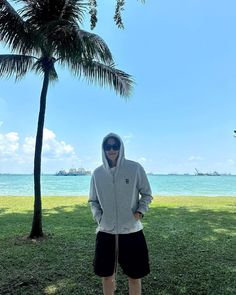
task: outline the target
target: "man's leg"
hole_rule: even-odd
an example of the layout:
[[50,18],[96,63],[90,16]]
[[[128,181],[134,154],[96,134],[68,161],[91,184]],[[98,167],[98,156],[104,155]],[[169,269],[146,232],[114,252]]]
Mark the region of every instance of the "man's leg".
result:
[[103,292],[104,295],[113,295],[115,290],[116,290],[116,286],[115,277],[113,274],[113,276],[105,277],[102,278]]
[[141,279],[135,279],[129,278],[129,295],[141,295]]

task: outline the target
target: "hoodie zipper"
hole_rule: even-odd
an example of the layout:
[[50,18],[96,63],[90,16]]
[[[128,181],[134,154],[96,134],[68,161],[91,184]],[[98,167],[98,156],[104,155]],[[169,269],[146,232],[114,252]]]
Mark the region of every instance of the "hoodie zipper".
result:
[[118,206],[116,193],[115,184],[115,173],[112,173],[113,181],[113,188],[114,194],[115,206],[115,210],[116,224],[115,223],[116,227],[115,233],[118,234]]

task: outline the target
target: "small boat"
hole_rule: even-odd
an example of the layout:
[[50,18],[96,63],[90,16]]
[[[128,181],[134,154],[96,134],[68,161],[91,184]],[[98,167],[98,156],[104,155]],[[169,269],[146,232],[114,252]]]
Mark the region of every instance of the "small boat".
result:
[[74,168],[70,168],[69,171],[63,170],[58,171],[55,175],[58,176],[80,176],[91,175],[91,171],[88,171],[83,168],[77,168],[79,169]]
[[204,173],[200,172],[195,168],[196,173],[194,174],[197,176],[221,176],[221,174],[216,171],[208,173]]

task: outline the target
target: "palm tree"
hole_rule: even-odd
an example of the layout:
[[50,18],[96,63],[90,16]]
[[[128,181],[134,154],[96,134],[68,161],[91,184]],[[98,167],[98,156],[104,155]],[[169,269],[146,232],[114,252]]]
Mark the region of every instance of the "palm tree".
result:
[[21,2],[23,8],[16,10],[7,0],[0,0],[0,40],[10,47],[12,54],[8,54],[0,55],[0,76],[15,76],[16,81],[25,76],[28,71],[33,71],[38,74],[42,74],[43,82],[40,98],[40,105],[36,137],[34,161],[34,213],[31,232],[29,238],[43,237],[42,222],[41,187],[40,183],[41,171],[41,156],[43,140],[43,132],[46,107],[46,100],[49,83],[58,79],[57,73],[55,67],[56,63],[66,67],[79,77],[84,77],[90,82],[98,83],[102,86],[110,85],[118,94],[124,97],[128,97],[131,93],[132,87],[132,80],[130,76],[124,72],[115,68],[111,52],[105,42],[98,35],[87,32],[81,29],[81,26],[87,7],[83,0],[14,0],[14,2]]

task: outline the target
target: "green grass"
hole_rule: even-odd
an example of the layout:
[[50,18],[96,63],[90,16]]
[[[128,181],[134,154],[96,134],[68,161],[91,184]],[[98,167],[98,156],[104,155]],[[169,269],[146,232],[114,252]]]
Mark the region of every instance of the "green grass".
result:
[[[149,248],[151,273],[143,279],[143,295],[176,295],[180,294],[193,295],[231,295],[236,294],[236,225],[235,214],[236,198],[230,197],[159,197],[154,200],[148,213],[143,220],[145,233]],[[94,250],[95,230],[95,224],[92,219],[86,197],[43,197],[43,228],[47,238],[40,241],[26,239],[31,229],[33,197],[0,197],[0,294],[23,294],[27,295],[50,294],[77,295],[102,294],[101,290],[100,279],[93,274],[92,263]],[[124,295],[129,293],[126,278],[119,269],[116,294]]]

